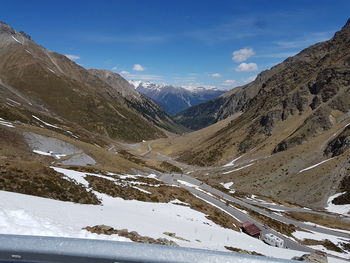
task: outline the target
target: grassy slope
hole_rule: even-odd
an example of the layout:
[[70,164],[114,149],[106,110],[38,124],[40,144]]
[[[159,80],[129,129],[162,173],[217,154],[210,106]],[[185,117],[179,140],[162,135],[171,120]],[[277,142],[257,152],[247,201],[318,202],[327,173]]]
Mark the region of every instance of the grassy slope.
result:
[[[4,52],[0,52],[2,59],[2,63],[0,63],[0,70],[3,82],[18,90],[23,94],[34,100],[37,104],[42,105],[52,113],[58,115],[62,118],[80,125],[85,128],[96,133],[107,135],[113,138],[121,139],[127,141],[139,141],[143,139],[153,139],[159,137],[165,136],[165,133],[150,123],[134,110],[130,109],[123,99],[116,100],[107,93],[99,88],[107,84],[98,79],[91,77],[87,71],[69,61],[63,56],[56,54],[54,57],[57,63],[61,63],[60,68],[69,71],[81,71],[80,75],[70,76],[67,74],[63,74],[48,61],[40,56],[43,56],[35,45],[30,46],[33,53],[29,55],[20,45],[12,45]],[[54,68],[55,73],[51,72],[48,68]],[[32,54],[40,53],[38,56]],[[85,82],[82,80],[85,76]]]

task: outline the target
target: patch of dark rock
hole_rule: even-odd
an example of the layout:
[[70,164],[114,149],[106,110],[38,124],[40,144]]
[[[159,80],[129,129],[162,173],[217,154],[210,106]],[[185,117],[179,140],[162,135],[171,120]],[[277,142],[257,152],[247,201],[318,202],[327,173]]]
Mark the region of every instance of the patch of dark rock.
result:
[[231,251],[241,254],[249,255],[262,256],[266,256],[262,254],[254,251],[249,251],[233,247],[227,246],[225,246],[225,248]]
[[340,191],[345,192],[344,194],[339,196],[334,199],[333,199],[332,203],[338,205],[350,204],[350,175],[348,175],[343,178],[340,184]]
[[324,154],[328,156],[334,157],[342,154],[347,150],[350,148],[350,126],[348,126],[334,139],[330,142],[328,144],[325,150],[324,149]]
[[281,152],[287,150],[288,146],[288,144],[284,141],[281,142],[277,145],[273,151],[273,153],[276,153]]
[[313,110],[317,108],[321,103],[321,101],[319,97],[318,96],[314,96],[312,101],[310,105],[310,108]]
[[299,257],[293,257],[292,260],[303,261],[319,263],[328,263],[328,260],[326,254],[322,252],[318,251],[314,252],[316,253],[306,254],[305,254]]
[[142,236],[135,231],[133,231],[129,232],[128,229],[124,229],[118,230],[113,228],[113,227],[105,225],[97,225],[93,227],[89,226],[82,228],[92,233],[98,234],[111,235],[116,235],[124,237],[129,239],[135,242],[152,244],[156,244],[172,246],[178,246],[176,243],[170,240],[164,238],[160,238],[156,239],[150,237],[144,236]]

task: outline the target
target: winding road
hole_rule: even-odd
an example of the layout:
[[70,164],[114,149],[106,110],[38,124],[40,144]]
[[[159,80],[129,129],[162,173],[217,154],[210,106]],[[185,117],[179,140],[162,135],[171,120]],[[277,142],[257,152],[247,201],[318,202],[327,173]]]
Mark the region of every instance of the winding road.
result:
[[[266,216],[286,224],[292,224],[303,229],[339,237],[348,239],[350,237],[350,233],[348,233],[312,225],[284,217],[278,214],[253,205],[254,201],[239,199],[231,196],[202,182],[194,177],[182,174],[159,174],[158,179],[171,185],[177,185],[185,189],[186,189],[199,198],[215,206],[236,218],[242,222],[248,221],[253,223],[259,227],[262,231],[262,234],[271,233],[283,239],[285,243],[285,247],[291,249],[310,253],[315,250],[306,246],[301,245],[288,236],[280,234],[267,226],[262,224],[250,216],[247,212],[237,208],[233,205],[227,205],[225,201],[229,201]],[[297,211],[310,212],[310,210],[299,208],[291,208],[278,205],[260,203],[256,202],[259,206],[267,208],[273,208],[288,211]]]

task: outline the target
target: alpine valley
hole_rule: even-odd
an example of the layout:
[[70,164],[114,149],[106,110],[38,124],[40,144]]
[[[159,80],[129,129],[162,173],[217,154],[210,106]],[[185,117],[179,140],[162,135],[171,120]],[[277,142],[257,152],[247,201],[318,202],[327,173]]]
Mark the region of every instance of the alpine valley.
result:
[[[86,69],[63,55],[49,50],[33,41],[26,33],[17,31],[6,23],[0,22],[0,233],[106,239],[198,248],[289,259],[322,251],[328,262],[342,262],[350,259],[350,51],[350,19],[346,24],[329,40],[315,44],[258,75],[254,81],[228,91],[207,87],[190,88],[127,80],[117,73],[100,69]],[[284,241],[284,247],[272,246],[242,231],[247,220],[261,230],[261,237],[270,232]]]

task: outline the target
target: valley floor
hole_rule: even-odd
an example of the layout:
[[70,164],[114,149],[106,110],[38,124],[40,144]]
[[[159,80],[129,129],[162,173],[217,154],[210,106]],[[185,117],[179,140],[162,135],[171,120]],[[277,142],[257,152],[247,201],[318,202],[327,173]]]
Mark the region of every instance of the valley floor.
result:
[[[184,164],[174,160],[171,156],[153,149],[159,146],[152,141],[147,141],[137,144],[111,144],[104,148],[97,145],[84,144],[74,139],[37,129],[21,126],[21,131],[11,122],[1,123],[9,133],[8,138],[20,133],[24,135],[24,139],[18,139],[18,143],[21,147],[11,148],[5,144],[3,155],[8,153],[8,149],[16,150],[13,155],[20,154],[36,162],[20,162],[20,160],[6,157],[0,160],[2,189],[7,191],[0,191],[0,234],[36,235],[104,239],[118,241],[132,241],[161,242],[187,247],[224,251],[229,248],[242,253],[257,253],[264,256],[289,259],[319,250],[328,254],[329,262],[338,262],[349,259],[350,220],[346,215],[348,206],[338,206],[330,203],[337,195],[329,197],[327,210],[319,211],[266,198],[267,196],[236,193],[236,180],[218,177],[215,184],[205,178],[217,174],[224,175],[251,168],[261,161],[268,161],[269,157],[257,159],[237,158],[220,167],[202,168]],[[268,245],[259,239],[253,238],[241,232],[240,227],[246,220],[255,224],[262,230],[262,236],[267,233],[272,233],[284,240],[285,248],[277,248]],[[316,169],[329,161],[308,166],[304,171]],[[105,232],[104,227],[114,230]]]

